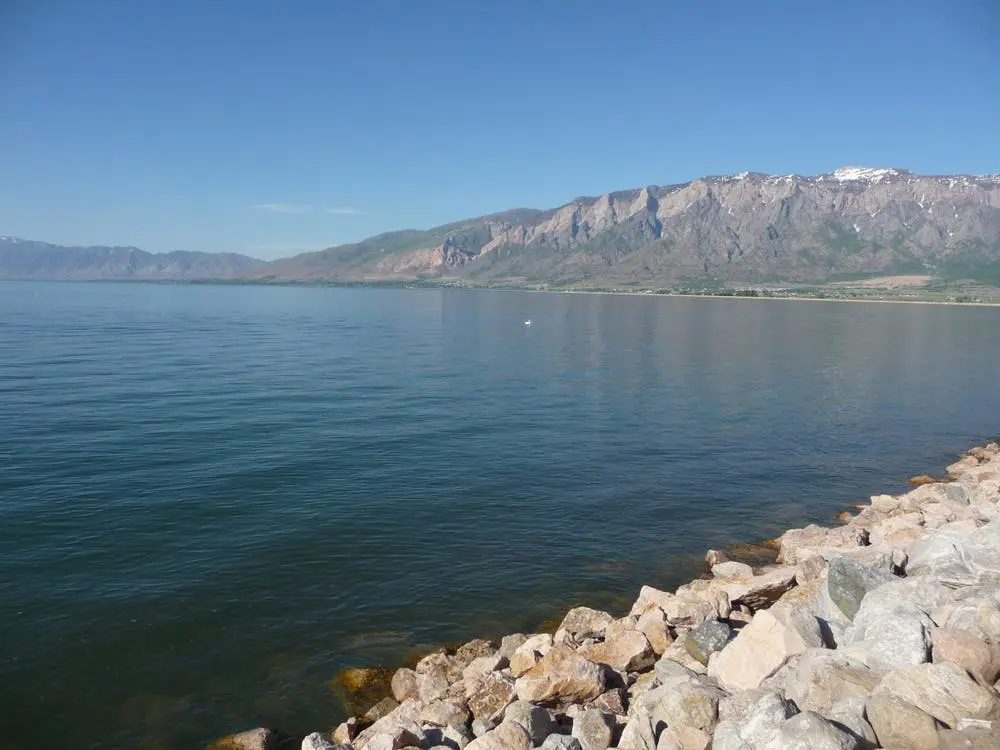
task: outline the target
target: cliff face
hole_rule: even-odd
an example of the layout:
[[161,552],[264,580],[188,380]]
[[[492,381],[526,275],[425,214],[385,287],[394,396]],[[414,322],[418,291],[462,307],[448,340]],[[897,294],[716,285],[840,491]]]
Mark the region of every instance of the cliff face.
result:
[[0,237],[0,279],[36,280],[202,280],[232,278],[264,264],[260,261],[243,255],[177,251],[160,254],[149,253],[134,247],[68,247],[8,237]]
[[580,199],[551,211],[519,210],[460,222],[430,230],[389,233],[365,241],[281,260],[250,275],[290,280],[380,281],[443,277],[517,283],[655,285],[702,279],[725,281],[820,280],[842,275],[910,271],[971,274],[1000,265],[1000,176],[920,176],[902,170],[849,168],[816,177],[780,176],[751,173],[699,179],[686,184],[646,188]]

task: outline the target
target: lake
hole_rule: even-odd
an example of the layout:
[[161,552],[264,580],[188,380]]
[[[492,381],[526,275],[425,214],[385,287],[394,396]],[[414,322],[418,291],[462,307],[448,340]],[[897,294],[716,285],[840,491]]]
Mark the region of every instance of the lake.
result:
[[327,683],[344,666],[391,664],[444,643],[535,628],[578,603],[622,611],[645,583],[670,589],[701,572],[704,550],[736,541],[755,542],[809,522],[830,522],[851,503],[885,491],[902,491],[913,473],[940,473],[959,451],[1000,431],[1000,308],[476,291],[117,284],[0,283],[0,749],[31,750],[58,742],[77,748],[193,748],[223,734],[261,724],[297,731],[330,729],[345,711]]

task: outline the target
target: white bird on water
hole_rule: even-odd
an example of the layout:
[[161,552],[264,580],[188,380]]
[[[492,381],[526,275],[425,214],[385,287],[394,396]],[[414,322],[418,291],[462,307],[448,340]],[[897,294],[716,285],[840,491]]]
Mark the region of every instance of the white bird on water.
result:
[[524,325],[526,326],[530,326],[532,325],[532,321],[529,319],[528,319],[524,321]]

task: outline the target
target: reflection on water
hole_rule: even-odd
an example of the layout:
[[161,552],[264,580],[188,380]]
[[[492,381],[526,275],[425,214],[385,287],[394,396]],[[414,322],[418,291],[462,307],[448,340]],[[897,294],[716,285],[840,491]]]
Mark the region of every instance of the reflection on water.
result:
[[840,510],[875,492],[904,489],[914,473],[938,473],[963,447],[997,433],[1000,309],[524,293],[129,285],[0,284],[0,623],[0,747],[36,748],[58,733],[82,748],[187,748],[258,723],[295,730],[333,727],[344,711],[327,684],[345,667],[397,663],[442,643],[537,628],[577,603],[625,611],[643,582],[670,588],[702,572],[704,549],[776,536],[788,527],[832,520]]

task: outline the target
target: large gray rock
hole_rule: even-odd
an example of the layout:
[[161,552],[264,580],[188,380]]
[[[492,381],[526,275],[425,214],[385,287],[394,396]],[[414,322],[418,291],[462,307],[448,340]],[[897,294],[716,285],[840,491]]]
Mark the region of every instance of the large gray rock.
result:
[[713,750],[757,750],[765,745],[784,721],[797,713],[795,706],[778,693],[765,690],[752,690],[725,698],[720,702],[719,711],[721,720],[716,727],[713,736]]
[[660,731],[664,726],[679,727],[692,727],[711,734],[718,720],[718,703],[726,695],[722,690],[700,681],[687,681],[661,686],[651,690],[640,698],[643,711],[649,715],[653,723],[654,731]]
[[712,575],[716,578],[723,579],[750,579],[753,575],[753,568],[745,563],[730,561],[725,561],[712,566],[711,571]]
[[853,734],[858,740],[862,747],[869,748],[875,747],[878,741],[875,732],[866,717],[866,706],[869,698],[859,696],[840,700],[833,704],[829,711],[819,713],[839,727]]
[[826,585],[829,597],[847,619],[852,621],[860,608],[862,600],[868,592],[892,580],[892,576],[887,573],[859,563],[846,557],[837,557],[830,562]]
[[863,664],[838,651],[819,648],[812,648],[792,658],[764,683],[763,687],[780,692],[803,710],[812,710],[827,716],[835,705],[844,701],[858,698],[865,699],[874,691],[881,677]]
[[711,750],[712,744],[712,739],[711,735],[701,730],[690,727],[668,727],[661,732],[657,741],[657,750]]
[[685,648],[692,657],[703,664],[708,664],[710,655],[723,649],[729,641],[731,631],[728,625],[716,620],[709,620],[692,629],[685,641]]
[[780,539],[780,546],[777,562],[789,565],[796,565],[813,556],[835,549],[850,549],[867,545],[869,540],[868,531],[862,527],[849,525],[832,529],[811,525],[803,529],[796,529],[785,532]]
[[526,730],[521,726],[513,722],[504,722],[495,728],[474,740],[466,746],[466,750],[530,750],[532,744]]
[[472,718],[464,700],[452,698],[421,705],[419,716],[420,723],[425,727],[429,726],[444,727],[451,725],[458,726],[465,726]]
[[504,721],[520,724],[527,732],[532,742],[537,745],[558,729],[557,725],[551,713],[546,709],[528,702],[519,700],[507,706],[504,712]]
[[996,691],[977,684],[960,666],[945,661],[939,664],[923,664],[897,670],[885,676],[872,695],[890,695],[910,703],[949,727],[955,727],[959,719],[967,718],[978,719],[996,718],[999,706]]
[[777,726],[764,744],[760,746],[762,750],[858,750],[859,743],[856,737],[831,723],[817,713],[806,711],[788,719]]
[[587,638],[602,638],[607,627],[614,620],[613,616],[606,612],[582,606],[571,609],[564,618],[558,629],[568,632],[578,643]]
[[886,748],[906,748],[912,750],[935,750],[938,746],[937,730],[934,718],[925,712],[898,697],[886,694],[872,696],[867,705],[867,717],[877,736],[879,744]]
[[939,730],[938,734],[939,750],[995,750],[1000,747],[1000,722],[993,722],[986,726],[970,726],[952,730]]
[[572,735],[579,740],[582,750],[606,750],[611,746],[615,724],[615,719],[613,715],[597,709],[592,708],[583,710],[573,722]]
[[556,643],[540,661],[517,680],[515,689],[519,699],[537,703],[564,701],[584,702],[594,699],[604,692],[605,684],[604,672],[599,666],[576,653],[566,645]]
[[656,750],[656,736],[651,718],[645,710],[638,710],[631,715],[622,733],[617,746],[619,750]]
[[932,612],[932,618],[939,626],[968,632],[991,643],[1000,643],[1000,586],[991,585],[984,587],[977,587],[956,591],[952,601],[943,604]]
[[571,736],[558,734],[553,734],[546,739],[541,746],[542,750],[585,750],[577,738]]
[[509,659],[513,654],[529,637],[522,633],[516,633],[502,637],[500,645],[497,653],[501,656]]
[[789,658],[811,647],[821,647],[823,643],[818,621],[808,611],[786,604],[778,604],[769,609],[757,613],[750,624],[745,626],[733,641],[720,651],[709,666],[709,675],[716,678],[728,691],[745,690],[757,687]]
[[931,640],[930,632],[934,625],[929,616],[908,601],[893,602],[866,597],[851,627],[845,632],[844,644],[873,670],[879,672],[886,672],[906,666],[920,664],[929,660]]

